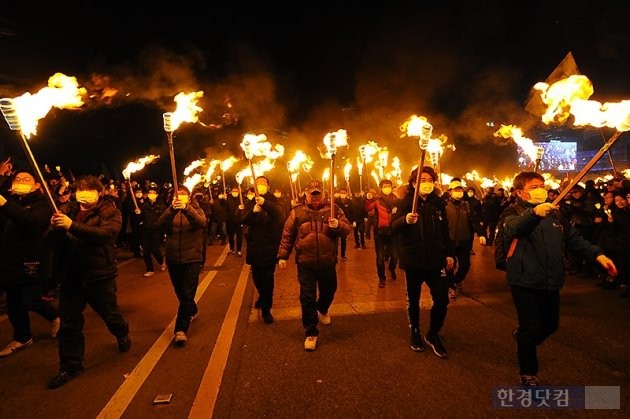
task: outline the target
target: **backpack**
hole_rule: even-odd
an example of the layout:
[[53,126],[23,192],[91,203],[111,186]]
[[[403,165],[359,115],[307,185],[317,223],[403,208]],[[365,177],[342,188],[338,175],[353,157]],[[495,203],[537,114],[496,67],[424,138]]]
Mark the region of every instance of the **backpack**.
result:
[[526,210],[520,205],[516,204],[512,204],[505,208],[501,215],[495,231],[494,247],[495,267],[499,270],[506,271],[506,265],[507,261],[514,253],[518,240],[516,237],[507,245],[506,244],[503,229],[504,231],[504,223],[507,215],[513,215],[515,211],[517,216],[519,216]]

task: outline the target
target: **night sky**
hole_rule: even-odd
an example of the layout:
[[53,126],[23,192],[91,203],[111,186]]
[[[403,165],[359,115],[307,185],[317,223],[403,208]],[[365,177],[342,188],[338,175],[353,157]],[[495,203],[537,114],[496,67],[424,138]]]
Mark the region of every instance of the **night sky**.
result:
[[[169,178],[168,152],[161,114],[175,110],[173,99],[178,92],[202,91],[200,124],[184,124],[174,133],[178,172],[197,158],[224,159],[231,155],[243,156],[239,144],[245,132],[266,133],[272,142],[282,143],[291,158],[296,149],[303,149],[316,161],[315,175],[326,166],[316,149],[327,132],[347,129],[350,148],[339,157],[357,157],[359,145],[373,140],[401,158],[405,174],[417,162],[419,151],[417,141],[401,136],[400,125],[412,114],[427,116],[437,134],[445,134],[457,150],[446,150],[442,160],[443,171],[456,176],[476,168],[484,176],[513,174],[516,169],[516,145],[499,145],[488,122],[520,125],[532,139],[541,123],[523,109],[532,85],[545,79],[568,52],[572,52],[581,73],[587,75],[595,87],[594,100],[614,102],[630,98],[630,36],[626,30],[630,7],[600,1],[456,2],[379,2],[374,7],[355,2],[301,2],[287,7],[233,3],[183,9],[176,1],[171,8],[108,2],[103,7],[51,3],[46,6],[25,5],[0,11],[0,97],[13,97],[42,88],[56,71],[75,77],[94,96],[79,110],[53,110],[39,122],[38,134],[29,141],[39,163],[59,164],[78,173],[100,173],[104,165],[115,177],[129,162],[149,153],[161,154],[160,162],[147,169],[146,176]],[[12,155],[16,161],[23,155],[16,137],[3,122],[0,129],[0,156]],[[104,87],[117,89],[117,94],[107,99],[99,99]]]

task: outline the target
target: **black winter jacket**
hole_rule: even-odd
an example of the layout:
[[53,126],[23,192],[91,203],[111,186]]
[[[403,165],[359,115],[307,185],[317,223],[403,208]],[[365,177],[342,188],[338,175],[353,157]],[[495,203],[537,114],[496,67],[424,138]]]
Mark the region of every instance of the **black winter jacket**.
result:
[[175,210],[171,205],[166,209],[160,217],[158,223],[164,230],[167,236],[165,251],[166,261],[168,265],[196,262],[202,263],[203,258],[203,236],[206,225],[206,221],[205,214],[196,201],[191,199],[184,210]]
[[49,278],[52,274],[52,250],[43,245],[42,238],[48,227],[53,211],[46,198],[40,190],[22,196],[10,195],[6,203],[0,207],[0,284],[33,282]]
[[397,188],[397,194],[400,198],[399,207],[392,209],[392,232],[399,237],[399,263],[401,268],[405,269],[409,268],[427,270],[444,269],[446,265],[446,257],[454,257],[454,249],[449,234],[449,227],[445,207],[445,200],[438,196],[435,192],[431,192],[424,200],[419,195],[416,212],[420,215],[416,224],[406,224],[406,214],[411,213],[414,193],[413,187],[405,185]]
[[68,231],[49,227],[44,236],[44,242],[59,253],[60,269],[65,272],[64,281],[71,283],[88,283],[105,279],[111,279],[117,277],[117,271],[115,245],[116,239],[121,229],[122,221],[121,212],[111,200],[101,197],[95,206],[89,210],[81,222],[76,221],[80,210],[80,205],[76,202],[72,202],[67,208],[67,214],[73,221]]

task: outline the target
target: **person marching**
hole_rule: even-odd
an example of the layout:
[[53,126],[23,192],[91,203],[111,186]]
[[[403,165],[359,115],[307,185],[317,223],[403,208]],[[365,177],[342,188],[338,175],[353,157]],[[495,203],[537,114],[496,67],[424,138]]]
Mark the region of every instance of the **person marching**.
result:
[[288,259],[294,247],[300,287],[300,299],[303,325],[306,337],[304,349],[311,352],[317,348],[319,333],[317,326],[320,321],[325,325],[331,325],[329,310],[334,298],[337,287],[337,275],[336,268],[337,262],[338,240],[341,236],[350,234],[351,228],[349,222],[341,209],[335,205],[334,210],[335,217],[331,217],[331,202],[324,200],[324,188],[321,181],[313,179],[305,186],[306,198],[305,202],[293,208],[284,225],[281,241],[277,256],[279,268],[286,270]]
[[[393,211],[392,232],[398,235],[400,247],[400,266],[405,272],[407,295],[407,312],[411,330],[410,337],[411,349],[419,352],[425,349],[424,343],[428,344],[436,355],[442,358],[447,357],[447,351],[439,334],[444,324],[449,302],[447,279],[441,276],[442,269],[451,270],[454,265],[454,249],[450,237],[445,202],[435,191],[435,182],[438,176],[431,167],[426,166],[412,170],[408,186],[399,188],[397,193],[400,200],[398,211]],[[429,330],[423,340],[420,323],[420,297],[423,282],[429,287],[433,302],[430,314]],[[416,212],[412,212],[415,187],[419,188]],[[418,186],[416,184],[418,170],[421,170]]]

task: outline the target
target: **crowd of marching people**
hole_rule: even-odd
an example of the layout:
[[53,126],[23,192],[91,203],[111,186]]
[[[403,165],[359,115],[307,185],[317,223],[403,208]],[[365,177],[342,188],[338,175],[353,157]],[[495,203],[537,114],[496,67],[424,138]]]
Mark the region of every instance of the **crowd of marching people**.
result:
[[[199,312],[194,300],[208,245],[228,245],[230,256],[243,257],[250,266],[258,296],[255,305],[267,325],[275,322],[272,314],[275,268],[285,269],[293,253],[297,267],[306,351],[314,351],[320,343],[318,326],[333,323],[329,312],[337,287],[336,264],[349,260],[348,246],[359,252],[366,249],[366,240],[374,240],[374,278],[379,289],[396,280],[398,268],[405,273],[410,348],[419,352],[427,345],[440,359],[449,355],[440,334],[449,304],[457,300],[469,271],[475,237],[481,245],[494,246],[498,225],[520,241],[546,246],[536,239],[537,231],[559,225],[565,238],[560,245],[560,261],[568,273],[593,280],[604,289],[618,289],[622,297],[630,297],[630,268],[627,256],[630,252],[630,181],[619,177],[602,186],[590,180],[572,187],[558,206],[552,203],[561,191],[545,188],[542,177],[534,172],[523,172],[509,191],[499,188],[475,189],[456,177],[447,185],[439,185],[437,173],[430,167],[415,168],[410,174],[407,183],[399,186],[384,178],[376,188],[354,191],[341,187],[329,198],[323,183],[312,179],[295,200],[264,176],[257,177],[250,188],[242,190],[240,185],[189,187],[151,181],[117,180],[88,175],[69,179],[61,173],[44,172],[47,190],[31,170],[13,167],[8,159],[0,163],[0,291],[4,291],[13,335],[11,341],[0,353],[2,358],[33,344],[28,312],[38,313],[51,323],[50,335],[59,342],[59,371],[48,384],[50,389],[59,387],[83,371],[85,344],[83,334],[83,311],[88,303],[102,319],[123,353],[131,348],[130,328],[116,297],[117,253],[122,247],[144,262],[146,279],[167,270],[179,305],[173,333],[175,346],[184,346],[188,340],[188,329]],[[533,251],[522,245],[508,265],[507,277],[520,318],[516,332],[522,385],[538,385],[534,350],[556,327],[530,321],[543,295],[528,295],[525,289],[542,277],[553,278],[556,273],[515,271],[515,259]],[[423,283],[429,287],[432,300],[427,332],[423,333],[420,320],[420,294]],[[45,192],[49,192],[56,208],[52,208]]]

